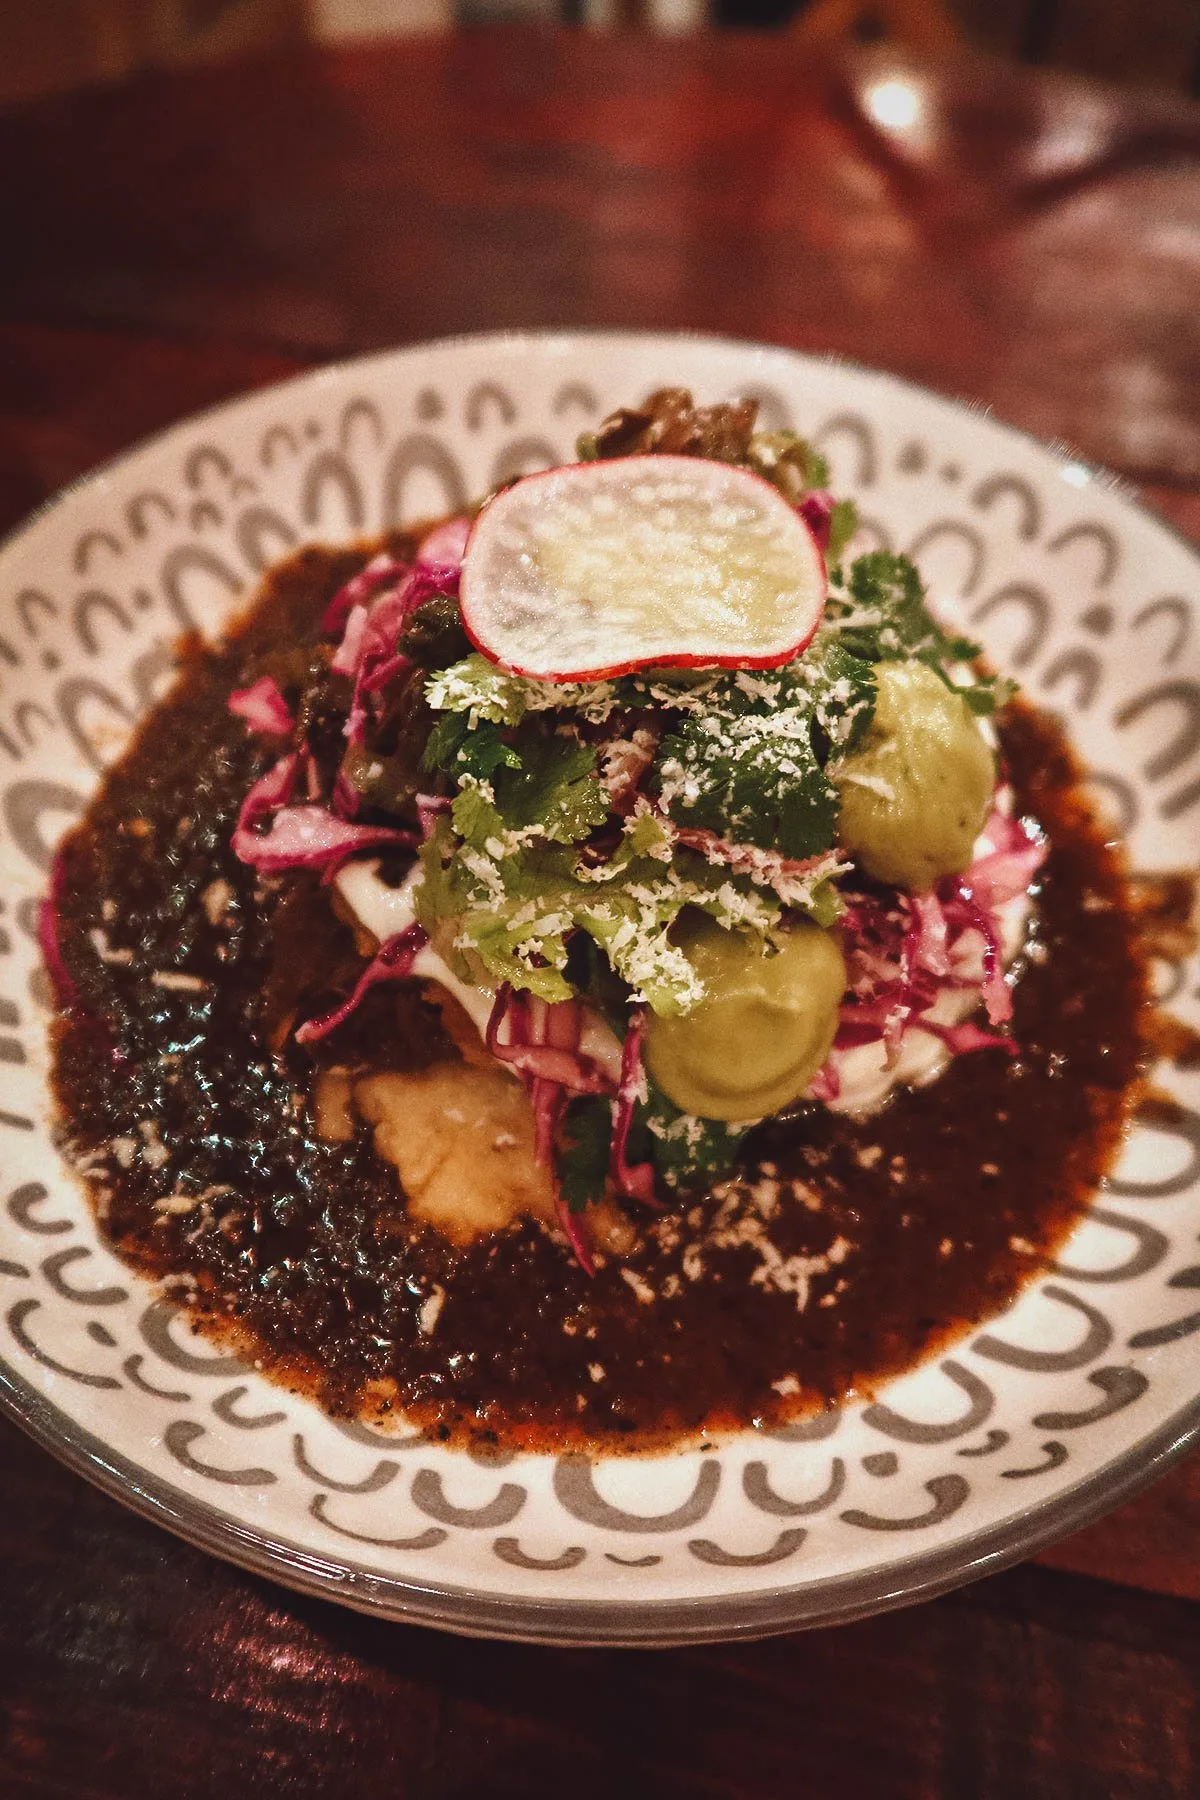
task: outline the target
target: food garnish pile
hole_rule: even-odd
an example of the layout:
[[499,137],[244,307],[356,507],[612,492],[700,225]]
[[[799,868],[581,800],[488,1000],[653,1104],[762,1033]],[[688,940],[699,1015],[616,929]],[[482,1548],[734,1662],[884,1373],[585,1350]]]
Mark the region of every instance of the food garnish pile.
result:
[[59,850],[42,935],[59,1007],[53,1029],[59,1142],[86,1185],[104,1238],[202,1329],[339,1415],[399,1418],[448,1440],[543,1449],[654,1448],[795,1417],[867,1392],[1001,1309],[1055,1254],[1113,1163],[1157,1040],[1148,1029],[1144,911],[1058,722],[1015,697],[930,610],[912,562],[878,550],[856,555],[854,509],[830,496],[824,462],[794,433],[756,431],[753,402],[699,408],[679,389],[607,418],[569,466],[512,480],[470,513],[342,549],[308,545],[267,572],[251,607],[220,636],[184,640],[176,683],[149,711]]
[[[1038,826],[1015,815],[990,722],[1010,691],[979,666],[979,649],[937,623],[911,560],[881,550],[848,558],[854,508],[830,496],[825,462],[793,432],[754,432],[754,403],[697,408],[684,390],[662,390],[581,440],[578,463],[510,482],[473,514],[431,528],[411,562],[380,553],[331,600],[317,648],[268,662],[229,704],[279,754],[245,796],[232,846],[268,885],[296,869],[320,870],[332,905],[356,930],[363,966],[338,1006],[291,1022],[296,1046],[327,1041],[380,983],[419,982],[439,1006],[460,1058],[443,1069],[357,1082],[353,1103],[421,1215],[458,1241],[528,1214],[559,1225],[586,1270],[622,1218],[721,1179],[755,1123],[801,1109],[870,1110],[897,1084],[932,1080],[951,1058],[1013,1048],[1011,979],[1044,846]],[[488,1154],[439,1185],[421,1176],[435,1150],[412,1125],[412,1083],[422,1083],[448,1136],[483,1118]],[[324,1113],[351,1103],[326,1074]]]

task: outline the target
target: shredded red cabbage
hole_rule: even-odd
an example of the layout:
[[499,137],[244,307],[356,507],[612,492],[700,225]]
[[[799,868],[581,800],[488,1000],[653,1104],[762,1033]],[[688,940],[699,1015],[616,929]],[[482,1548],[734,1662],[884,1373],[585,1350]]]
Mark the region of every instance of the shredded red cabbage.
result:
[[1003,967],[1003,935],[999,907],[1028,891],[1046,851],[1043,837],[1034,824],[1013,819],[996,807],[983,830],[987,848],[962,875],[943,877],[931,892],[922,895],[851,893],[840,923],[850,980],[831,1057],[808,1091],[813,1099],[835,1101],[840,1089],[838,1054],[873,1043],[884,1044],[888,1066],[894,1066],[906,1033],[917,1029],[938,1038],[955,1055],[996,1047],[1015,1054],[1013,1039],[970,1020],[948,1025],[931,1017],[931,1010],[946,991],[978,992],[992,1027],[1007,1023],[1012,1015],[1012,996]]
[[840,1076],[835,1063],[831,1058],[813,1079],[809,1086],[808,1093],[809,1097],[819,1102],[827,1104],[837,1100],[841,1089]]
[[[552,1004],[504,984],[498,993],[485,1032],[487,1050],[518,1073],[529,1093],[534,1120],[536,1160],[554,1176],[556,1138],[569,1095],[612,1092],[612,1084],[580,1049],[584,1016],[583,1002],[572,1000]],[[580,1265],[590,1277],[596,1270],[582,1215],[572,1213],[554,1180],[556,1213]]]
[[583,1215],[572,1211],[562,1195],[558,1193],[556,1199],[556,1209],[560,1224],[566,1235],[572,1250],[584,1273],[590,1277],[594,1277],[596,1269],[591,1243],[588,1237]]
[[[295,750],[284,757],[254,783],[243,801],[231,844],[238,859],[267,873],[294,867],[325,867],[361,850],[385,845],[415,847],[416,839],[412,832],[386,827],[361,826],[339,818],[320,804],[289,805],[302,763],[312,763]],[[256,829],[257,824],[269,814],[275,814],[266,833]]]
[[417,563],[399,586],[380,595],[370,609],[367,655],[372,661],[393,654],[397,638],[411,613],[433,597],[457,595],[460,571],[458,566]]
[[948,889],[941,903],[948,930],[955,930],[956,939],[971,931],[977,932],[982,942],[983,976],[981,991],[990,1022],[995,1025],[1007,1022],[1012,1016],[1012,995],[1004,976],[1002,947],[995,915],[978,904],[964,879],[957,878],[957,892]]
[[960,880],[968,885],[975,900],[985,909],[992,910],[1028,890],[1046,854],[1044,835],[1033,821],[1015,819],[997,808],[993,810],[982,835],[992,847],[989,853],[976,860]]
[[334,673],[354,677],[357,673],[362,656],[367,629],[369,614],[365,603],[355,606],[348,615],[341,640],[329,665]]
[[1011,1037],[987,1031],[977,1024],[969,1020],[953,1025],[945,1025],[929,1019],[921,1021],[920,1028],[941,1039],[954,1056],[990,1048],[999,1048],[1011,1055],[1017,1055],[1017,1047]]
[[340,819],[352,819],[357,812],[360,801],[359,791],[346,773],[339,768],[335,780],[329,808]]
[[422,539],[418,549],[418,564],[441,566],[459,569],[462,563],[471,529],[471,521],[463,516],[437,526]]
[[344,730],[348,743],[356,746],[365,740],[369,696],[383,688],[393,677],[409,665],[409,659],[395,647],[407,619],[423,602],[438,595],[456,595],[460,571],[458,565],[418,563],[369,601],[356,604],[347,615],[344,633],[330,666],[337,672],[354,678],[354,690]]
[[[546,1075],[534,1074],[528,1083],[535,1128],[535,1159],[550,1171],[555,1193],[556,1213],[580,1265],[590,1277],[595,1271],[591,1244],[583,1218],[573,1213],[561,1192],[555,1176],[555,1144],[569,1093],[564,1084]],[[543,1040],[543,1047],[569,1056],[577,1053],[582,1031],[582,1006],[577,1000],[551,1005],[534,999],[528,1013],[534,1034]]]
[[457,594],[460,570],[456,567],[417,564],[398,586],[381,594],[371,606],[364,648],[364,659],[372,664],[393,654],[398,636],[411,613],[431,598]]
[[653,1168],[649,1163],[629,1164],[626,1155],[627,1140],[636,1105],[647,1100],[647,1087],[641,1053],[641,1042],[645,1025],[645,1007],[637,1006],[632,1009],[623,1046],[620,1080],[612,1110],[613,1124],[610,1158],[610,1172],[619,1194],[652,1205],[657,1205]]
[[366,993],[378,983],[406,978],[411,972],[414,959],[428,940],[424,928],[414,923],[401,932],[386,939],[359,978],[350,996],[334,1009],[317,1019],[307,1021],[296,1030],[295,1039],[298,1044],[309,1044],[319,1041],[346,1021],[357,1008]]
[[253,729],[268,735],[288,737],[294,732],[295,721],[275,680],[269,676],[264,676],[247,688],[235,690],[230,694],[227,704],[230,712],[243,718]]
[[416,848],[415,833],[392,828],[361,825],[337,817],[326,807],[314,804],[286,807],[277,812],[268,831],[264,833],[238,828],[233,835],[233,850],[240,860],[268,873],[297,867],[324,868],[357,852],[386,845]]
[[392,679],[406,668],[411,667],[411,661],[404,653],[398,653],[377,663],[371,668],[370,672],[363,675],[360,686],[360,693],[367,694],[377,692],[388,684]]
[[403,578],[408,572],[409,565],[392,557],[386,553],[380,553],[338,591],[330,602],[322,619],[321,630],[324,635],[333,636],[342,631],[352,610],[358,606],[363,605],[387,583]]
[[830,543],[832,514],[836,503],[833,494],[826,490],[813,490],[801,501],[797,510],[808,526],[822,554],[827,551]]
[[79,997],[78,988],[62,953],[58,931],[58,913],[61,899],[64,874],[61,856],[56,856],[52,868],[49,892],[40,904],[37,917],[37,933],[39,946],[58,1004],[62,1009],[75,1011],[78,1007]]
[[294,750],[282,758],[261,776],[249,789],[242,803],[235,830],[235,840],[239,833],[249,832],[259,819],[288,803],[293,793],[301,759],[299,752]]
[[574,1095],[611,1093],[612,1084],[592,1059],[579,1050],[583,1018],[582,1005],[576,999],[550,1004],[527,992],[517,992],[505,983],[499,990],[486,1027],[485,1041],[488,1052],[515,1070],[524,1081],[545,1080]]
[[910,895],[915,935],[912,939],[913,960],[934,976],[947,978],[952,975],[949,953],[948,923],[944,909],[933,894]]

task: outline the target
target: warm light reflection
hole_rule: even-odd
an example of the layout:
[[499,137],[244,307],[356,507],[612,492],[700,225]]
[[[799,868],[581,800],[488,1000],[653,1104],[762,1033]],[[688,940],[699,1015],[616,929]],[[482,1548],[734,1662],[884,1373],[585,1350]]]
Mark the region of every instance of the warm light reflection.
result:
[[918,88],[912,81],[898,78],[890,78],[873,83],[867,87],[864,96],[864,104],[867,111],[878,124],[888,129],[905,130],[912,128],[920,119],[923,108],[922,97]]

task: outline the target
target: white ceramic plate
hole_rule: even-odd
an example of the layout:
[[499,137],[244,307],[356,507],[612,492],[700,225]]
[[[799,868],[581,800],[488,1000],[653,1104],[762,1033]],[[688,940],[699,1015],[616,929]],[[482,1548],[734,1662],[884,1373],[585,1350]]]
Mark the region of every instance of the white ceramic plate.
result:
[[[213,630],[249,599],[262,568],[306,538],[337,542],[454,507],[509,473],[567,458],[576,434],[614,406],[665,382],[690,385],[704,402],[754,392],[767,425],[797,424],[831,456],[837,488],[859,500],[868,537],[917,555],[937,600],[955,605],[1036,701],[1069,714],[1072,735],[1120,813],[1139,867],[1193,865],[1200,847],[1200,567],[1190,549],[1094,471],[979,414],[878,374],[777,350],[687,336],[570,335],[488,336],[415,348],[335,367],[231,404],[173,430],[62,495],[0,550],[0,1145],[0,1402],[49,1449],[119,1498],[205,1548],[283,1581],[370,1610],[465,1631],[533,1640],[655,1644],[756,1634],[850,1617],[936,1592],[1022,1556],[1135,1491],[1200,1432],[1200,1116],[1197,1078],[1161,1073],[1185,1106],[1177,1129],[1137,1129],[1112,1180],[1055,1269],[1008,1311],[865,1406],[781,1433],[747,1433],[724,1449],[648,1459],[490,1458],[338,1425],[191,1335],[106,1248],[48,1133],[44,996],[33,926],[55,844],[169,671],[171,642],[184,625]],[[1160,977],[1179,1014],[1198,1024],[1195,968],[1167,967]]]

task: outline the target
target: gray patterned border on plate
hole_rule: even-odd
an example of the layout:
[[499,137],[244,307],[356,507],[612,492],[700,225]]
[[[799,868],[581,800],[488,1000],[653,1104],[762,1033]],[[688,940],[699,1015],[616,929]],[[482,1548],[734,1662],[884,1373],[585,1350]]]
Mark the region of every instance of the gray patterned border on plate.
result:
[[[183,1331],[160,1297],[113,1259],[47,1138],[43,973],[36,952],[36,906],[57,838],[170,672],[170,642],[181,627],[213,631],[248,599],[265,566],[307,538],[343,541],[414,516],[453,509],[488,482],[565,457],[576,432],[618,401],[667,379],[689,382],[706,399],[754,391],[767,421],[809,429],[861,506],[863,542],[912,550],[941,601],[961,615],[1041,703],[1066,713],[1102,794],[1147,867],[1196,860],[1200,804],[1200,657],[1195,634],[1197,562],[1181,543],[1086,467],[955,405],[864,370],[718,340],[603,335],[467,339],[385,355],[308,376],[181,426],[64,495],[0,550],[0,1051],[8,1072],[0,1113],[6,1179],[0,1197],[0,1404],[57,1454],[129,1503],[218,1554],[353,1605],[462,1630],[560,1642],[664,1642],[750,1634],[847,1617],[932,1593],[1021,1555],[1139,1487],[1200,1431],[1191,1337],[1200,1332],[1200,1083],[1166,1071],[1182,1107],[1175,1122],[1142,1127],[1062,1260],[1010,1310],[866,1405],[671,1458],[465,1456],[424,1440],[339,1424]],[[1175,964],[1160,970],[1161,993],[1196,1022],[1196,969]]]

